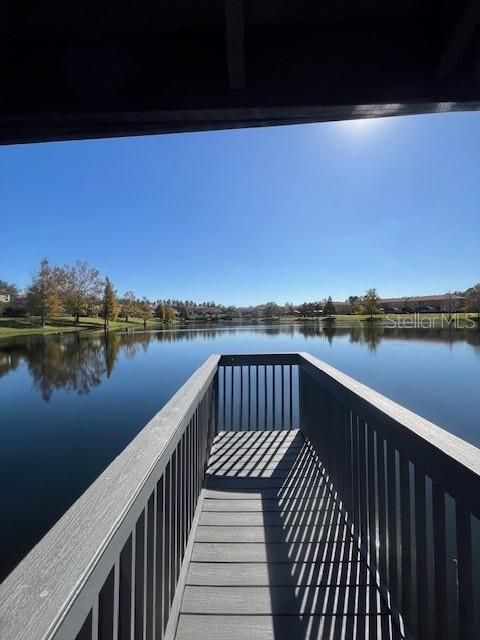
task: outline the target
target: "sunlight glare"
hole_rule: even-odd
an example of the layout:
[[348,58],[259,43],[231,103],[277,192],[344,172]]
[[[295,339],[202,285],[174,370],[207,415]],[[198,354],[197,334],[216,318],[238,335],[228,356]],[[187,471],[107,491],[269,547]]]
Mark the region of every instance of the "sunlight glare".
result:
[[358,119],[342,121],[343,122],[339,123],[341,128],[345,131],[349,133],[358,134],[364,134],[378,129],[384,119],[382,118],[360,118]]

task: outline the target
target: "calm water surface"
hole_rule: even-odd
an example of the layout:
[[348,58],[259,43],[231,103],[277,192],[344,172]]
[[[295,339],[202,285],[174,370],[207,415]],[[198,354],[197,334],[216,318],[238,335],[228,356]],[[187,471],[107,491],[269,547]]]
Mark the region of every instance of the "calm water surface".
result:
[[276,326],[123,333],[111,334],[106,340],[103,334],[85,334],[23,338],[0,342],[0,580],[6,575],[203,361],[213,352],[232,353],[286,351],[308,351],[480,448],[480,332],[473,330],[422,330],[369,327],[323,329],[317,326]]

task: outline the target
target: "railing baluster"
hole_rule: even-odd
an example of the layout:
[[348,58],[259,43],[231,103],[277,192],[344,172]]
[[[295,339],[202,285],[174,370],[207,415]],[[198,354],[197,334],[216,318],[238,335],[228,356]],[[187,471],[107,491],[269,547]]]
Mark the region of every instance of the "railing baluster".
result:
[[399,551],[398,544],[397,509],[397,484],[396,461],[396,453],[394,448],[387,443],[387,503],[388,507],[387,511],[388,523],[388,572],[389,580],[388,584],[392,603],[394,607],[398,607],[398,595],[399,591],[398,580],[399,579],[398,570]]
[[177,517],[177,511],[176,507],[177,501],[177,451],[176,449],[172,455],[171,464],[171,523],[170,546],[171,551],[170,564],[170,607],[174,596],[176,581],[176,564],[177,560],[176,547]]
[[360,526],[357,532],[360,536],[362,547],[366,548],[367,542],[367,504],[366,481],[367,467],[366,462],[365,423],[357,418],[358,442],[358,460],[359,482],[359,506],[360,518],[359,522]]
[[132,533],[128,539],[120,555],[120,574],[119,597],[119,631],[118,635],[120,640],[131,640],[132,594],[133,582],[132,577],[135,573],[132,573]]
[[259,366],[257,363],[256,368],[255,382],[256,388],[255,400],[256,406],[256,417],[255,428],[258,429],[260,428],[259,411]]
[[144,571],[145,537],[144,533],[145,529],[145,511],[143,511],[136,525],[135,570],[135,627],[134,640],[143,640],[144,603]]
[[281,429],[285,429],[286,425],[285,424],[285,392],[284,385],[285,387],[284,370],[284,365],[280,365],[281,369],[281,423],[280,427]]
[[248,422],[247,427],[250,432],[251,429],[251,405],[252,407],[251,400],[251,369],[252,369],[251,365],[247,365],[248,379]]
[[266,431],[267,429],[267,365],[264,365],[263,369],[264,371],[264,427]]
[[182,496],[182,443],[181,439],[177,447],[176,481],[176,536],[175,540],[176,550],[175,581],[176,586],[181,565],[181,548],[182,526],[182,512],[181,508]]
[[147,503],[147,590],[146,613],[146,640],[152,640],[154,636],[154,617],[155,595],[155,583],[154,574],[156,563],[155,550],[156,536],[156,486]]
[[410,495],[410,480],[409,461],[402,454],[400,457],[400,493],[401,515],[401,587],[401,610],[405,620],[407,628],[411,627],[412,621],[412,611],[411,613],[412,599],[411,558],[411,518]]
[[419,638],[424,639],[430,638],[431,631],[433,631],[429,614],[427,582],[427,537],[426,514],[426,498],[425,475],[416,464],[415,469],[415,540],[416,562],[415,570],[416,574],[417,610],[417,630]]
[[99,595],[96,596],[92,609],[92,640],[98,640],[99,636]]
[[293,379],[292,381],[293,370],[292,365],[289,365],[289,420],[289,425],[290,429],[293,429]]
[[172,510],[172,492],[171,469],[172,461],[170,460],[164,472],[164,533],[164,563],[163,592],[164,596],[163,601],[163,633],[167,624],[170,607],[171,597],[171,582],[170,578],[171,570],[171,534],[172,520],[171,516]]
[[185,432],[182,438],[183,442],[183,452],[182,475],[183,499],[183,534],[182,559],[184,555],[190,526],[188,498],[188,444],[187,433]]
[[377,571],[378,565],[377,551],[376,506],[376,484],[375,479],[376,475],[375,470],[375,433],[372,428],[368,428],[367,433],[368,478],[368,498],[369,504],[368,521],[369,555],[371,564]]
[[432,487],[433,521],[434,572],[434,620],[435,622],[434,633],[435,640],[447,640],[453,636],[449,634],[448,623],[447,577],[446,564],[447,560],[446,545],[445,494],[437,482],[433,482]]
[[164,495],[164,474],[157,483],[156,494],[156,541],[155,546],[156,550],[155,559],[155,597],[154,620],[154,627],[155,631],[154,636],[155,640],[159,640],[163,637],[164,579],[164,516],[165,512]]
[[119,634],[119,601],[120,579],[120,560],[118,557],[115,562],[113,571],[114,571],[113,598],[113,627],[112,636],[113,640],[118,640]]
[[457,556],[458,588],[459,628],[459,633],[461,640],[469,640],[474,638],[474,601],[473,597],[472,544],[471,516],[458,501],[456,507]]
[[240,366],[240,395],[239,418],[239,430],[243,432],[243,406],[244,402],[243,373],[243,366]]
[[353,523],[356,534],[359,530],[360,519],[359,500],[359,468],[358,437],[359,439],[358,430],[358,420],[351,412],[352,451],[352,476],[353,498]]
[[131,579],[131,590],[130,609],[131,613],[130,634],[130,640],[135,640],[135,619],[136,611],[135,613],[136,593],[136,550],[137,546],[136,541],[136,532],[137,528],[135,526],[131,534],[132,541],[131,546],[132,550]]
[[226,422],[226,412],[227,408],[226,395],[226,372],[227,368],[228,367],[225,366],[221,367],[222,371],[223,385],[223,422],[222,426],[225,431],[227,427]]
[[192,521],[194,516],[194,512],[196,504],[196,497],[194,493],[194,472],[195,450],[194,423],[194,415],[190,422],[189,428],[190,438],[190,449],[189,468],[190,472],[189,479],[190,510],[190,521]]
[[377,431],[377,447],[376,451],[377,455],[376,461],[377,467],[378,506],[378,526],[379,532],[378,557],[379,555],[378,563],[379,571],[384,580],[387,580],[387,531],[386,508],[386,489],[385,466],[385,442],[383,438]]
[[272,414],[273,412],[272,421],[272,430],[276,430],[276,379],[275,374],[276,366],[272,364]]
[[231,373],[231,385],[230,406],[230,426],[231,430],[234,430],[234,375],[235,367],[232,365],[230,369]]
[[147,634],[148,618],[147,614],[148,594],[148,581],[149,577],[148,562],[149,553],[148,544],[148,532],[149,528],[148,507],[148,500],[144,512],[145,516],[144,525],[144,554],[143,589],[143,639],[147,640]]

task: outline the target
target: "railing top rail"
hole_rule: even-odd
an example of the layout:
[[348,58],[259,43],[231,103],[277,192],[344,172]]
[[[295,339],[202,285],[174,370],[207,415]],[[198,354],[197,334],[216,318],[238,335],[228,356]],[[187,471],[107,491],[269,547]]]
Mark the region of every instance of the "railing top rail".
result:
[[312,371],[319,372],[323,377],[323,382],[339,397],[344,398],[347,406],[360,412],[364,419],[381,425],[388,433],[391,442],[402,447],[403,453],[409,456],[411,460],[420,462],[433,481],[441,481],[446,491],[451,491],[453,496],[468,503],[469,507],[475,515],[480,516],[480,501],[477,494],[471,495],[468,490],[471,486],[478,488],[480,481],[480,452],[478,448],[361,383],[308,353],[302,351],[299,355],[302,364]]
[[219,365],[224,366],[273,365],[299,365],[302,359],[298,352],[278,352],[276,353],[255,353],[233,354],[222,354],[220,358]]
[[212,355],[190,378],[74,504],[7,578],[0,586],[0,635],[2,639],[29,640],[48,640],[58,631],[65,617],[100,560],[132,508],[154,469],[156,473],[162,465],[166,465],[192,415],[216,373],[220,356]]

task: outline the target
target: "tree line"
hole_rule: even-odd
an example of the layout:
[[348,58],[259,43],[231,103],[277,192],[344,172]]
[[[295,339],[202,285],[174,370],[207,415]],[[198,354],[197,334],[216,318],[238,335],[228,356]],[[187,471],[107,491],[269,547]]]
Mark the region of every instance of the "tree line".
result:
[[[178,319],[185,322],[190,321],[215,322],[225,320],[248,319],[272,319],[292,316],[333,318],[338,313],[331,296],[322,300],[304,302],[298,306],[290,302],[280,305],[273,301],[253,306],[226,306],[210,301],[196,302],[192,300],[164,299],[153,301],[138,296],[132,291],[128,291],[120,298],[108,277],[103,278],[98,270],[82,260],[73,265],[55,266],[44,258],[23,295],[14,284],[0,280],[0,294],[8,294],[12,297],[9,303],[0,303],[0,314],[14,316],[27,314],[40,317],[42,327],[46,324],[48,318],[61,315],[71,315],[78,324],[81,317],[91,316],[102,317],[107,329],[111,320],[119,318],[127,322],[132,318],[140,318],[145,325],[152,319],[168,324]],[[351,314],[363,314],[372,319],[381,311],[381,300],[375,288],[370,288],[361,296],[350,296],[346,303]],[[466,299],[464,311],[475,312],[480,322],[480,282],[462,293]]]
[[120,300],[112,283],[108,277],[102,278],[99,271],[81,260],[72,265],[57,266],[51,264],[48,259],[43,259],[23,295],[19,295],[17,287],[0,280],[0,290],[9,294],[12,298],[11,306],[6,310],[8,315],[32,315],[40,317],[41,325],[45,326],[49,318],[61,315],[71,315],[78,324],[81,316],[95,316],[104,318],[104,327],[108,328],[110,321],[116,319],[119,314],[124,314],[126,318],[133,315],[143,319],[145,324],[152,315],[151,304],[146,298],[138,299],[129,291]]

